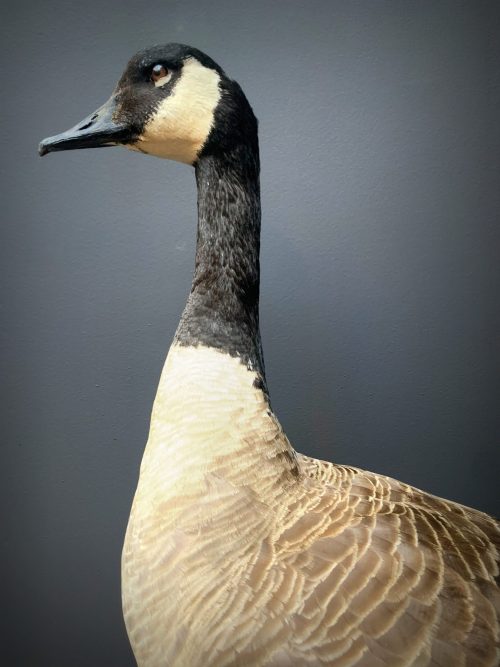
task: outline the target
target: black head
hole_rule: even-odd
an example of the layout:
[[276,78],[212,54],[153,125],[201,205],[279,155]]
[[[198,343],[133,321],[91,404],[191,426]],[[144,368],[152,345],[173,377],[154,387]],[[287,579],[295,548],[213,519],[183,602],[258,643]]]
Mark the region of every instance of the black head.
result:
[[99,109],[69,131],[41,141],[39,154],[68,149],[123,145],[134,150],[157,156],[194,164],[202,155],[228,151],[237,144],[257,142],[257,121],[239,85],[227,77],[223,70],[210,58],[195,48],[179,44],[170,44],[151,47],[138,52],[129,62],[109,100]]

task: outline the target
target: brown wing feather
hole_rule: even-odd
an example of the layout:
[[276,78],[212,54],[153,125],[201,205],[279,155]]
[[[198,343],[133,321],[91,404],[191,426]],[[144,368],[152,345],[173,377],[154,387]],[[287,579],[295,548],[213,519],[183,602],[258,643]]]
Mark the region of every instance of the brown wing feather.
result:
[[288,651],[294,664],[307,663],[342,665],[457,665],[492,666],[498,664],[498,638],[499,592],[494,580],[498,575],[500,536],[498,524],[485,514],[435,497],[389,478],[300,456],[300,465],[311,486],[305,485],[302,510],[295,509],[293,523],[284,530],[276,541],[276,560],[290,569],[299,568],[305,575],[301,604],[292,617]]

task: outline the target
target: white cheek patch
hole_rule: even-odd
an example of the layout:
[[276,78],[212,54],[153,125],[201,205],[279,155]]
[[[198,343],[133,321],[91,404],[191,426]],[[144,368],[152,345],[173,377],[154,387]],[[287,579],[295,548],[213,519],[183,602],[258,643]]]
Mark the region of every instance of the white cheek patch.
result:
[[[181,74],[170,96],[164,99],[146,124],[142,133],[135,145],[130,147],[152,155],[191,164],[195,161],[209,134],[214,121],[214,112],[222,94],[219,87],[220,78],[217,72],[204,66],[197,60],[191,57],[185,61]],[[161,79],[155,84],[160,85]]]

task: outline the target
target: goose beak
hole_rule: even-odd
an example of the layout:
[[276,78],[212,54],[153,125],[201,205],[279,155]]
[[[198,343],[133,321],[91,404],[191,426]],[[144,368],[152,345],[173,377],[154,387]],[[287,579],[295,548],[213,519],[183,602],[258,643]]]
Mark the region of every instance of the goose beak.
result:
[[103,106],[72,128],[60,134],[44,139],[39,145],[39,156],[52,152],[66,150],[111,146],[131,142],[133,133],[131,128],[124,124],[115,122],[113,116],[116,110],[116,98],[114,94]]

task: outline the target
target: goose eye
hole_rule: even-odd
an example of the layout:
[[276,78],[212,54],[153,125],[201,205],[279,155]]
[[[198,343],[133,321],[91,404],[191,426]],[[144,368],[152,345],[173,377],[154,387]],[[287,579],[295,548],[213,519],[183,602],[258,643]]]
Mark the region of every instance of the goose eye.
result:
[[170,77],[170,73],[168,69],[161,64],[157,64],[152,68],[150,77],[152,82],[157,86],[162,85],[167,82]]

